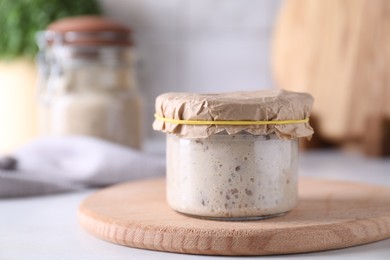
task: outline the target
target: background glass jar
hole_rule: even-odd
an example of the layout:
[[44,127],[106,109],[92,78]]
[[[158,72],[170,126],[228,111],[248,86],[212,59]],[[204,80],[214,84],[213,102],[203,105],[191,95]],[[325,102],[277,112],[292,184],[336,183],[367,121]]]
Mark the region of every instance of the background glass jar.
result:
[[[37,58],[41,73],[40,90],[40,132],[49,135],[87,135],[92,136],[135,148],[141,148],[141,112],[142,100],[137,90],[133,66],[133,48],[128,44],[118,44],[117,39],[125,35],[113,32],[97,33],[73,32],[59,33],[51,31],[46,31],[37,36],[41,51]],[[88,39],[87,44],[69,44],[64,40],[65,36],[79,42]],[[104,39],[104,44],[100,41]]]
[[234,220],[247,219],[259,219],[282,214],[292,209],[297,204],[298,166],[298,139],[288,140],[282,140],[273,135],[259,136],[248,134],[239,134],[235,135],[219,134],[202,139],[182,138],[172,134],[167,134],[167,199],[170,206],[175,210],[179,212],[199,217],[215,219],[230,219]]

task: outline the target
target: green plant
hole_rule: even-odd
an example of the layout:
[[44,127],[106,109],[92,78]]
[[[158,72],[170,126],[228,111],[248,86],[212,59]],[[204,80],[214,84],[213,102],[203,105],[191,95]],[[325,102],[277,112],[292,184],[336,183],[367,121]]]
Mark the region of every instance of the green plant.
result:
[[33,57],[37,51],[37,46],[35,42],[35,35],[37,31],[44,30],[47,25],[60,18],[71,16],[86,14],[100,14],[101,10],[96,0],[0,0],[0,58],[13,58],[23,56]]

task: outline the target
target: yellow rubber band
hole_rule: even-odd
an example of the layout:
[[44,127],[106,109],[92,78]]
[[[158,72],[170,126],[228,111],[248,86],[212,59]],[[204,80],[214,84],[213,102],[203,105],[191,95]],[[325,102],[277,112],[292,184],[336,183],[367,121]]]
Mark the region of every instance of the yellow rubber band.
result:
[[225,120],[217,121],[213,121],[191,120],[184,120],[174,119],[162,117],[156,114],[154,116],[157,120],[170,123],[182,125],[266,125],[270,124],[277,125],[292,124],[305,123],[309,122],[309,118],[307,118],[299,120],[288,120],[268,121],[233,121],[235,120],[229,121],[223,121]]

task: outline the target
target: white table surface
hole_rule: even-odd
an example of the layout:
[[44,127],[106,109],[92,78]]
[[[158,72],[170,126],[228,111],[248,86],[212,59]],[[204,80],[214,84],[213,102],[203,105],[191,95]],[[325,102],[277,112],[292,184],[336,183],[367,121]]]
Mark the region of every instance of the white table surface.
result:
[[[177,254],[130,248],[113,244],[103,241],[88,234],[78,224],[76,214],[80,202],[95,190],[90,190],[81,192],[26,198],[0,200],[0,260],[15,259],[145,259],[227,259],[232,257],[218,257]],[[356,154],[346,154],[341,152],[324,151],[322,152],[309,152],[301,156],[301,175],[329,179],[360,181],[376,184],[390,186],[390,159],[368,159]],[[250,258],[293,259],[307,258],[326,259],[390,259],[390,239],[351,248],[314,253],[266,257],[252,257]],[[243,256],[236,259],[248,259]]]

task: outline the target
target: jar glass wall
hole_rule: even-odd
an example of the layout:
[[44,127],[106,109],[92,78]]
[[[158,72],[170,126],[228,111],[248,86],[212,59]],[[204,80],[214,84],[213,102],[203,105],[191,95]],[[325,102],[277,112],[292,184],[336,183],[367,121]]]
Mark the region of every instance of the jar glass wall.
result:
[[213,135],[206,138],[181,138],[173,134],[167,134],[167,199],[170,206],[176,211],[194,216],[215,219],[259,219],[282,214],[292,209],[297,204],[298,162],[298,139],[286,140],[279,139],[274,135],[265,135],[238,134],[234,135],[220,134]]
[[[37,56],[41,74],[39,100],[40,98],[40,132],[45,135],[85,135],[103,139],[137,149],[142,147],[141,125],[142,99],[137,89],[134,71],[134,63],[133,46],[125,44],[97,44],[93,42],[87,45],[71,44],[63,44],[65,36],[51,32],[44,32],[39,35],[44,40],[40,40],[41,53]],[[99,40],[102,35],[87,34],[79,33],[73,39],[81,40],[88,36],[95,41]],[[104,40],[111,39],[116,40],[110,33],[109,37],[105,36]]]

